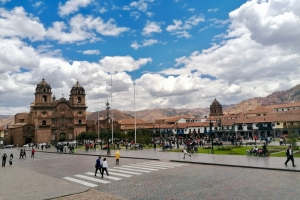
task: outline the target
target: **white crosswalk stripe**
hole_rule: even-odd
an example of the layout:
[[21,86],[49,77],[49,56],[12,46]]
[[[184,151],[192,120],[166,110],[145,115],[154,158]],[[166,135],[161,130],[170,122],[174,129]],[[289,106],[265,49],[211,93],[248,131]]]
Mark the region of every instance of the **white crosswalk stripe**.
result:
[[[107,176],[105,173],[103,177],[108,179],[117,180],[121,180],[122,178],[115,177],[111,176]],[[85,173],[89,175],[94,175],[94,173],[90,172]]]
[[131,171],[140,172],[149,173],[152,171],[142,170],[137,169],[122,167],[113,167],[116,169],[126,170]]
[[128,165],[124,165],[121,167],[129,168],[138,169],[145,170],[154,171],[158,171],[158,169],[154,169],[149,167],[140,167],[135,165],[133,166]]
[[111,183],[108,181],[97,178],[95,178],[91,177],[78,174],[79,175],[74,175],[74,176],[85,179],[90,180],[96,182],[103,183],[104,184]]
[[[63,179],[90,187],[95,187],[100,186],[94,183],[107,184],[112,182],[107,180],[108,179],[109,179],[113,181],[118,181],[122,179],[121,177],[129,178],[133,176],[134,175],[141,175],[144,173],[148,173],[157,171],[162,170],[185,166],[189,164],[181,164],[165,162],[153,161],[150,162],[146,162],[124,165],[117,167],[109,168],[108,171],[109,175],[108,177],[105,173],[103,178],[99,177],[95,177],[95,173],[93,172],[88,172],[83,175],[79,174],[73,176],[77,178],[68,177],[64,177]],[[101,176],[99,173],[97,174]]]
[[113,171],[123,173],[137,175],[141,175],[142,173],[128,171],[124,170],[110,169],[109,170],[109,171]]
[[160,169],[164,169],[173,168],[175,167],[170,167],[160,166],[156,165],[158,166],[153,165],[155,166],[151,165],[147,165],[135,164],[128,164],[131,166],[140,166],[146,168],[150,168],[159,170]]
[[98,185],[87,182],[77,179],[76,179],[69,177],[65,177],[64,179],[77,183],[90,187],[97,187]]
[[119,173],[111,172],[111,170],[109,170],[109,174],[111,175],[112,174],[113,175],[125,177],[132,177],[132,175],[121,174]]

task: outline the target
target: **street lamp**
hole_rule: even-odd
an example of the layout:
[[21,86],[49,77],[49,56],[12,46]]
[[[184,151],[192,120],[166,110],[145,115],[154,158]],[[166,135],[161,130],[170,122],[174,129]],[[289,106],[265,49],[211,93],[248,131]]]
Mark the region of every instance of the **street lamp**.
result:
[[210,131],[211,140],[212,150],[212,154],[214,154],[213,143],[213,139],[212,126],[213,125],[211,121],[211,119],[209,123]]
[[174,124],[176,124],[176,133],[177,139],[176,143],[177,145],[177,149],[179,149],[179,145],[178,136],[179,133],[178,128],[178,122]]
[[[106,117],[107,121],[106,129],[108,127],[109,121],[109,111],[110,107],[107,99],[107,103],[105,103],[107,113]],[[109,141],[109,137],[107,133],[108,138],[107,136],[107,145],[108,143],[107,151],[107,155],[110,155]],[[108,131],[107,132],[108,134]]]
[[36,141],[36,147],[38,145],[37,142],[37,132],[39,128],[39,126],[36,126],[35,129],[36,135],[36,139],[35,137]]
[[216,121],[219,128],[219,134],[221,129],[222,124],[222,120],[220,116],[218,114],[218,116]]

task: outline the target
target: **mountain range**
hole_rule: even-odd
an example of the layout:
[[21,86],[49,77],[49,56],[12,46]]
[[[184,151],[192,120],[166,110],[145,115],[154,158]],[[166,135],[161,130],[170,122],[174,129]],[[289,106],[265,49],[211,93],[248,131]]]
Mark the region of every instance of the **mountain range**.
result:
[[[232,105],[223,105],[223,114],[230,113],[238,113],[245,112],[249,110],[253,110],[261,106],[265,106],[270,105],[287,103],[300,101],[300,84],[299,84],[288,90],[275,92],[265,97],[257,97],[250,99],[244,100],[236,104]],[[132,111],[125,111],[113,110],[113,116],[114,120],[128,119],[133,118],[135,114],[138,119],[141,119],[146,121],[153,122],[157,119],[166,117],[175,116],[185,116],[190,115],[196,117],[203,117],[209,115],[209,108],[201,108],[185,109],[163,108],[156,108],[152,109],[149,109],[137,111],[135,113]],[[97,120],[98,116],[101,117],[105,117],[107,111],[103,110],[98,112],[87,112],[87,120]],[[0,126],[4,126],[8,125],[13,124],[14,116],[6,115],[0,115]]]

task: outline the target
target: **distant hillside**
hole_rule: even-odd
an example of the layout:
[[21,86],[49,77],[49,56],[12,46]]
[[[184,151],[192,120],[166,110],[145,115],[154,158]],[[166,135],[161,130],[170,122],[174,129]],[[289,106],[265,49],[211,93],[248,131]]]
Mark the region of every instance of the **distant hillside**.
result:
[[[136,114],[137,118],[140,119],[151,122],[154,122],[156,118],[157,119],[165,117],[175,116],[190,115],[197,117],[203,117],[208,115],[209,113],[209,109],[207,108],[203,108],[185,109],[181,109],[165,108],[167,109],[159,108],[155,108],[153,109],[149,109],[137,111]],[[134,117],[134,112],[130,111],[126,111],[124,112],[133,117]]]
[[252,99],[244,100],[237,104],[232,106],[230,106],[224,109],[224,113],[235,113],[244,112],[249,110],[253,110],[261,106],[265,106],[270,105],[287,103],[296,102],[300,101],[300,84],[299,84],[288,90],[275,92],[265,97],[256,97]]
[[14,123],[14,116],[12,115],[0,115],[0,127],[7,127],[5,126],[10,125]]
[[[114,120],[119,121],[117,120],[126,119],[132,119],[132,117],[123,112],[122,112],[118,110],[113,110],[113,116]],[[93,112],[88,115],[87,113],[87,120],[92,120],[97,121],[98,116],[98,112]],[[107,113],[106,114],[106,110],[101,110],[103,111],[99,111],[99,117],[106,117]],[[109,111],[109,115],[111,115],[111,111]]]

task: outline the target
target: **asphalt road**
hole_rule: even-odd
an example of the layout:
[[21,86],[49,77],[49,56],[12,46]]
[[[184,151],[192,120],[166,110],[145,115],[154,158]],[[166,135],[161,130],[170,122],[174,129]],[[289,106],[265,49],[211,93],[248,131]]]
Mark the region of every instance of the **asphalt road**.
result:
[[[96,156],[74,155],[37,152],[33,160],[27,152],[27,159],[19,159],[16,152],[13,165],[31,171],[60,180],[64,181],[75,186],[82,185],[88,183],[90,187],[99,191],[103,192],[126,199],[139,199],[143,200],[164,199],[207,199],[212,200],[216,199],[220,200],[249,199],[299,199],[300,193],[298,184],[300,180],[300,176],[299,172],[295,172],[229,167],[184,163],[135,159],[129,159],[121,158],[119,166],[116,166],[114,158],[108,158],[109,169],[110,177],[104,176],[102,180],[100,176],[94,177],[95,164]],[[40,190],[47,190],[41,183]],[[15,182],[19,182],[16,178]]]

